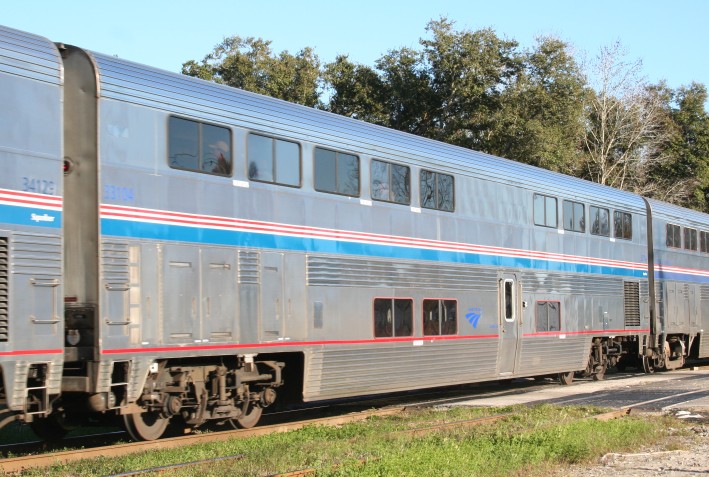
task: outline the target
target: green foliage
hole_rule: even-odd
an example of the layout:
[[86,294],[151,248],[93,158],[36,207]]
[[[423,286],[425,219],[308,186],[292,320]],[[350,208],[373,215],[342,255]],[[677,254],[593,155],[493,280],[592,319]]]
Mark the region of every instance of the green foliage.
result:
[[693,83],[688,87],[681,87],[674,91],[665,88],[663,92],[666,105],[667,118],[666,128],[672,132],[665,146],[664,152],[672,159],[654,167],[650,173],[652,180],[664,185],[659,189],[666,194],[671,194],[669,198],[657,193],[658,198],[672,201],[677,204],[709,213],[709,116],[706,111],[707,91],[705,86],[697,83]]
[[[104,458],[88,460],[73,464],[29,471],[23,475],[104,475],[226,456],[244,455],[242,459],[171,470],[169,475],[236,476],[268,475],[305,469],[316,469],[319,476],[385,476],[447,476],[470,475],[486,476],[541,475],[569,464],[589,461],[611,451],[619,452],[661,442],[670,426],[661,418],[646,419],[629,417],[605,422],[585,419],[602,411],[588,407],[561,407],[544,405],[531,407],[522,406],[502,409],[457,407],[448,409],[412,411],[396,416],[376,418],[363,422],[334,427],[309,426],[296,431],[253,438],[192,446],[184,448],[130,455],[112,459]],[[504,420],[472,427],[459,425],[439,430],[430,430],[423,434],[411,434],[403,431],[509,412],[516,413]],[[673,421],[671,427],[681,428],[683,424]]]
[[312,48],[305,48],[294,55],[286,51],[276,54],[271,49],[271,42],[258,38],[233,36],[225,39],[200,61],[191,60],[182,65],[185,74],[302,104],[407,132],[519,161],[704,211],[709,211],[709,121],[705,108],[707,93],[704,85],[694,84],[673,91],[663,84],[647,85],[642,78],[639,61],[625,61],[620,43],[601,49],[591,68],[582,69],[566,43],[558,38],[541,37],[531,49],[521,49],[516,40],[503,38],[490,28],[474,31],[458,28],[446,17],[430,21],[418,48],[391,49],[371,66],[355,64],[345,54],[322,66]]
[[294,55],[284,51],[275,56],[270,47],[271,42],[251,37],[243,39],[237,35],[225,39],[199,63],[193,60],[184,63],[182,70],[184,74],[219,83],[309,106],[318,106],[319,100],[320,60],[311,48],[305,48]]

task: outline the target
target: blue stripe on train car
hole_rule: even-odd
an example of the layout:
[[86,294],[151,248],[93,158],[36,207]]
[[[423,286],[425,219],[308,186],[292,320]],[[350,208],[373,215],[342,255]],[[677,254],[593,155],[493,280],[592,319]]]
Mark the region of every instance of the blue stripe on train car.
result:
[[377,257],[492,266],[513,268],[536,269],[577,273],[609,275],[638,278],[646,278],[646,271],[627,268],[499,255],[493,255],[465,252],[429,249],[405,246],[396,246],[328,239],[308,237],[297,237],[267,233],[260,233],[214,229],[111,219],[103,218],[101,222],[101,230],[103,235],[157,240],[267,249]]

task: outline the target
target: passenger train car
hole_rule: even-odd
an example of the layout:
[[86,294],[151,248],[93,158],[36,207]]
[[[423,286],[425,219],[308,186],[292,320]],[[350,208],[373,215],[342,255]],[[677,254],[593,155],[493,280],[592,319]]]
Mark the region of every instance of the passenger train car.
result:
[[194,427],[211,420],[243,427],[255,426],[263,408],[285,397],[313,401],[517,377],[557,375],[567,384],[577,372],[600,379],[608,366],[641,363],[647,370],[680,368],[687,356],[709,357],[709,216],[511,161],[70,46],[0,26],[0,360],[2,395],[9,417],[31,423],[40,435],[60,435],[70,424],[92,416],[118,416],[135,439],[158,439],[172,420]]

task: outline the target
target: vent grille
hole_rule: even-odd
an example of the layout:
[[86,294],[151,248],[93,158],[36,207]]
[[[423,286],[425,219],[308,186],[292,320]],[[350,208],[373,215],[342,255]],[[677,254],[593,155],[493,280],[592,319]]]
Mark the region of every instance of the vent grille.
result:
[[9,260],[8,239],[0,237],[0,342],[7,342],[9,334]]
[[415,288],[421,289],[476,290],[483,292],[495,292],[497,288],[497,271],[491,268],[422,262],[395,261],[326,256],[307,256],[307,284],[323,286],[378,287]]
[[640,311],[639,282],[624,282],[624,306],[625,326],[640,326]]
[[260,258],[259,254],[255,252],[239,251],[238,254],[238,284],[260,284],[260,279],[259,269],[260,265]]

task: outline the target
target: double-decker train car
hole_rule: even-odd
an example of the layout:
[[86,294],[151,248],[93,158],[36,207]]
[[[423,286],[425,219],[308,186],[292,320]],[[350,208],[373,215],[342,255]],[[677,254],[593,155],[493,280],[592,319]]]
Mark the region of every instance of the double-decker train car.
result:
[[158,439],[173,420],[194,427],[211,420],[249,428],[279,396],[313,401],[517,377],[557,375],[567,384],[576,372],[601,379],[608,366],[641,363],[647,371],[680,367],[687,356],[709,357],[709,266],[709,216],[585,181],[321,111],[125,61],[0,26],[0,358],[2,398],[11,416],[31,423],[41,435],[58,435],[73,423],[92,416],[118,416],[134,439]]

